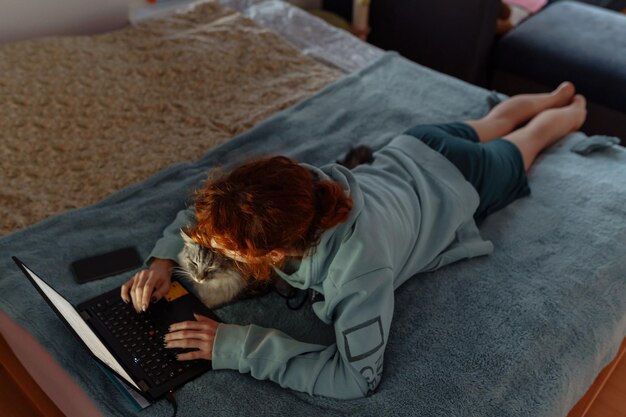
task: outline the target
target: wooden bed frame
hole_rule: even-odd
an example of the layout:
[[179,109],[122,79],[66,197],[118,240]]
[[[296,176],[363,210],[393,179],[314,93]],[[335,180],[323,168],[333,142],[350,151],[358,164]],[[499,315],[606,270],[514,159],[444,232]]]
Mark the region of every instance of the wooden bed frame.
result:
[[581,398],[568,415],[568,417],[626,417],[626,358],[626,338],[625,338],[615,359],[600,372],[593,384],[586,394]]
[[1,334],[0,337],[0,388],[0,415],[4,416],[21,417],[63,417],[64,415],[58,408],[41,389],[21,364]]
[[[0,334],[0,400],[0,415],[8,415],[14,417],[63,417],[63,414],[54,403],[41,389],[24,368]],[[615,359],[601,371],[592,386],[570,412],[567,417],[626,417],[626,363],[626,340],[625,338]]]

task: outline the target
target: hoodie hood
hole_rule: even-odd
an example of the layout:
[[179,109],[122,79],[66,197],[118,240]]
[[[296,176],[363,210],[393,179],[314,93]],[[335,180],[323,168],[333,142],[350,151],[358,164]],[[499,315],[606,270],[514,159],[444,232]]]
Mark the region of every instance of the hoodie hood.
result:
[[328,274],[330,266],[346,235],[350,233],[363,205],[363,195],[354,177],[349,169],[338,164],[330,164],[319,168],[304,163],[300,164],[318,175],[319,179],[334,181],[339,184],[352,199],[353,206],[347,220],[323,232],[318,245],[309,249],[302,259],[297,270],[289,274],[278,268],[274,267],[275,272],[292,286],[301,289],[307,289],[322,283]]

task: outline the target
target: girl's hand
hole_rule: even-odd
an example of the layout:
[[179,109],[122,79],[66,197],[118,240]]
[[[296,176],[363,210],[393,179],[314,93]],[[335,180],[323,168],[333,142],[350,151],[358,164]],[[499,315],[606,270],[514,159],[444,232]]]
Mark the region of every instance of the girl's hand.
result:
[[166,348],[198,349],[198,350],[177,355],[177,360],[189,360],[202,359],[211,360],[214,340],[219,323],[207,317],[197,314],[193,314],[197,321],[186,321],[172,324],[169,329],[170,333],[165,334],[164,339]]
[[121,286],[121,298],[127,303],[132,302],[134,307],[137,312],[146,311],[151,301],[156,302],[168,292],[171,282],[172,268],[176,265],[172,261],[161,259],[157,259],[152,262],[149,269],[143,270],[135,274],[131,279]]

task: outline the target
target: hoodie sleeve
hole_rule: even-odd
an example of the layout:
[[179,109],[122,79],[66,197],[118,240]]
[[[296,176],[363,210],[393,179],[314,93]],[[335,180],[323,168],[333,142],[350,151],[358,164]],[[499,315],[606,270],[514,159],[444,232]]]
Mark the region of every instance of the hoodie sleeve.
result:
[[334,320],[336,343],[329,346],[300,342],[277,330],[264,328],[254,325],[241,326],[221,323],[218,328],[213,348],[212,361],[213,369],[233,369],[243,373],[250,373],[256,379],[269,379],[287,388],[312,394],[342,399],[352,399],[362,397],[372,392],[378,385],[382,377],[384,352],[388,338],[394,304],[392,270],[384,268],[361,276],[346,283],[333,294],[326,294],[326,310],[328,317]]
[[191,206],[187,208],[179,211],[174,221],[164,229],[162,237],[158,240],[145,262],[146,267],[150,265],[155,258],[168,259],[178,263],[178,255],[183,248],[184,243],[180,234],[180,229],[195,224],[195,206]]

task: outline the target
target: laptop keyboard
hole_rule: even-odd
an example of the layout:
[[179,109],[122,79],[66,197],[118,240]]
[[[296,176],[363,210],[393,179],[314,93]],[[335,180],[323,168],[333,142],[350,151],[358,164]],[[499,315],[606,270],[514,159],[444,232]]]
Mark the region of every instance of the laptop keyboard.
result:
[[179,375],[189,368],[194,361],[177,361],[175,355],[186,350],[180,349],[168,349],[164,347],[164,330],[155,325],[150,310],[139,314],[134,310],[132,303],[126,304],[120,297],[116,297],[98,302],[92,308],[101,321],[122,345],[133,359],[149,377],[154,385],[160,385],[166,381]]

